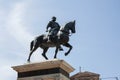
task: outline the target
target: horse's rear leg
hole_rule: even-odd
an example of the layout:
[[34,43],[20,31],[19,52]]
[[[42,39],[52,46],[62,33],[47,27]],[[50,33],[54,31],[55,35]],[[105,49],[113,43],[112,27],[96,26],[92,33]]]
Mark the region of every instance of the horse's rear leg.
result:
[[69,49],[65,54],[66,57],[68,55],[72,49],[72,47],[69,43],[66,43],[62,45],[65,46],[69,48]]
[[43,51],[42,55],[47,61],[48,59],[46,55],[46,53],[48,49],[48,47],[44,48]]
[[31,55],[32,55],[35,50],[40,46],[36,45],[35,46],[31,51],[30,53],[27,61],[30,62]]
[[56,47],[54,58],[57,58],[57,55],[59,47]]

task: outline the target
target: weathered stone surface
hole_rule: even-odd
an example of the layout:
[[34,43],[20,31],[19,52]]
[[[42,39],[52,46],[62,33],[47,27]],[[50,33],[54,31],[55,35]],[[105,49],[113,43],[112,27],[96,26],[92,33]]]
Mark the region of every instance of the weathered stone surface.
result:
[[73,67],[68,64],[68,63],[63,60],[53,59],[55,60],[49,60],[41,62],[35,63],[31,63],[17,66],[13,66],[12,68],[16,71],[19,72],[23,72],[37,70],[47,69],[54,68],[58,68],[59,67],[69,73],[73,71],[75,69]]
[[70,72],[74,71],[74,68],[68,64],[68,63],[63,60],[53,59],[55,60],[49,60],[41,62],[36,63],[32,63],[16,66],[11,67],[16,71],[17,71],[18,75],[18,76],[17,80],[70,80],[69,75]]

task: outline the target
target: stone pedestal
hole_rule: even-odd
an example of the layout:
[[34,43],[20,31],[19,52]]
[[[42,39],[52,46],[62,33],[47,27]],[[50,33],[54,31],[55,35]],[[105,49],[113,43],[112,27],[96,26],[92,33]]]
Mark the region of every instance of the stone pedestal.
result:
[[69,65],[68,63],[63,60],[58,60],[54,59],[56,60],[50,60],[42,62],[36,63],[25,64],[23,65],[15,66],[11,67],[16,71],[17,71],[18,75],[17,80],[70,80],[69,76],[69,72],[70,74],[73,70],[74,72],[74,68]]

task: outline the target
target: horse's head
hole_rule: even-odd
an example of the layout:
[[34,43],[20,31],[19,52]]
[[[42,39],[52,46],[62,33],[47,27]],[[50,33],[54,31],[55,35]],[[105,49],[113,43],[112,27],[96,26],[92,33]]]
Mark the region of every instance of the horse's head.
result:
[[66,25],[59,30],[64,34],[65,34],[69,35],[71,30],[71,33],[75,33],[76,32],[75,29],[75,20],[70,22],[69,22],[65,24]]
[[73,33],[77,32],[75,30],[75,20],[70,22],[69,22],[65,25],[64,29],[68,31],[71,30],[72,34]]

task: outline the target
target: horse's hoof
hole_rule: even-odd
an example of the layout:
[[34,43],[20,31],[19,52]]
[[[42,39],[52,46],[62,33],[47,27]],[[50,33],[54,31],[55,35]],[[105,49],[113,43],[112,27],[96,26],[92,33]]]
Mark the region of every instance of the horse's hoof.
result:
[[30,60],[28,58],[27,63],[30,63]]
[[48,60],[48,58],[44,58],[47,60]]
[[55,60],[57,57],[54,57]]
[[65,56],[69,55],[67,54],[69,53],[65,53]]
[[45,56],[47,55],[42,54],[43,57],[47,60],[49,59]]

